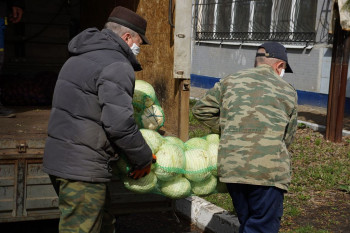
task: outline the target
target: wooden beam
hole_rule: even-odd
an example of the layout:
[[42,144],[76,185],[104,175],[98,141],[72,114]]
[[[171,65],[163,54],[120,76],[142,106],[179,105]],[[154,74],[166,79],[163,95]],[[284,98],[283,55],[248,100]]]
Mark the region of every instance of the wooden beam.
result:
[[338,109],[338,105],[341,74],[343,53],[343,30],[341,29],[339,12],[337,3],[334,6],[334,15],[335,19],[333,48],[332,55],[332,61],[330,77],[329,93],[328,97],[327,116],[326,135],[326,139],[335,142],[336,140],[336,130]]
[[338,103],[337,115],[335,133],[335,142],[341,142],[342,140],[342,133],[343,127],[344,113],[346,94],[347,79],[348,71],[348,67],[350,51],[350,37],[348,32],[343,31],[344,37],[343,36],[344,43],[343,56],[341,70],[340,85]]

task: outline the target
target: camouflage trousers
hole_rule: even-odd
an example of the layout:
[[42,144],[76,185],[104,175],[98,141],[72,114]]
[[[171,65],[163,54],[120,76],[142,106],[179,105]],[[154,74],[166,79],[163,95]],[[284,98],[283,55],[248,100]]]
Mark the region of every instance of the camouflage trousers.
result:
[[53,176],[50,175],[51,181],[59,198],[60,221],[59,222],[59,233],[111,233],[115,232],[114,223],[115,225],[115,218],[108,208],[111,200],[109,191],[106,183],[95,183],[76,181],[68,180]]

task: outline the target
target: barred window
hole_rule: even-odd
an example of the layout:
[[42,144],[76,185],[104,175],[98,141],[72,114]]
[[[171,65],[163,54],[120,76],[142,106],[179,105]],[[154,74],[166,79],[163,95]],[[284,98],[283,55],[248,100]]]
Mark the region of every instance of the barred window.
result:
[[222,0],[196,0],[194,6],[195,38],[199,41],[213,40],[226,41],[265,41],[298,42],[314,42],[316,34],[315,28],[317,4],[317,0]]

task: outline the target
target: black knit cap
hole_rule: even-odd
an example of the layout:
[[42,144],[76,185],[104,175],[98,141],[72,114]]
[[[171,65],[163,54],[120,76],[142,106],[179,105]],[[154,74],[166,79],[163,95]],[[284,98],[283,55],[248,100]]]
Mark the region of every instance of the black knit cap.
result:
[[267,53],[257,53],[256,57],[257,56],[264,56],[268,58],[274,58],[282,60],[286,62],[286,68],[285,72],[288,73],[293,73],[293,72],[288,62],[287,53],[286,49],[282,44],[275,42],[267,42],[259,46],[259,48],[264,48],[266,52]]
[[120,6],[114,8],[109,17],[107,21],[110,22],[114,22],[124,26],[130,29],[131,29],[139,34],[143,41],[143,44],[150,44],[148,40],[145,35],[146,32],[147,22],[146,20],[134,12],[124,7]]

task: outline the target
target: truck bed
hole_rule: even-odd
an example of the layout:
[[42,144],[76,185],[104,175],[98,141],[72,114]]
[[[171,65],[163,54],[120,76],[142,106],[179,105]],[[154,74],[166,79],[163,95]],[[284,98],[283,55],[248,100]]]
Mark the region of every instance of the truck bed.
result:
[[[47,132],[47,125],[50,113],[50,107],[15,107],[16,118],[0,118],[0,222],[10,222],[31,220],[59,218],[58,205],[58,199],[47,174],[42,171],[42,160]],[[117,177],[113,177],[110,187],[112,201],[111,205],[113,213],[117,215],[132,213],[167,211],[172,209],[172,200],[160,195],[152,194],[139,194],[131,192],[124,187],[123,182]]]
[[16,116],[15,118],[0,118],[0,139],[25,140],[31,139],[38,140],[42,139],[45,140],[47,133],[47,126],[51,107],[29,107],[26,106],[22,107],[10,107],[15,110]]

